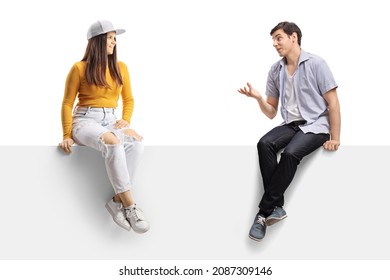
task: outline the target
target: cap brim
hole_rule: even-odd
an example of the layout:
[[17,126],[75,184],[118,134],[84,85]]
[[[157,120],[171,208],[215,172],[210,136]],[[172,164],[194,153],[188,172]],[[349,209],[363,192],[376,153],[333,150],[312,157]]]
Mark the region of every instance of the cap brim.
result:
[[115,31],[117,36],[118,35],[125,33],[127,31],[124,29],[116,29]]
[[116,32],[116,35],[119,35],[124,33],[127,31],[124,29],[115,29],[113,30],[108,30],[108,31],[95,34],[87,34],[87,38],[88,40],[92,38],[100,35],[105,34],[109,32]]

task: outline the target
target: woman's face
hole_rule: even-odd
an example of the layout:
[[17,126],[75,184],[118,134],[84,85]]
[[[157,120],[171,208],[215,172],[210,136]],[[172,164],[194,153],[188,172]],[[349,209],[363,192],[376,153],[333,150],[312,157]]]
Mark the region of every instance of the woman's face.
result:
[[108,55],[112,55],[114,51],[114,49],[116,45],[116,33],[113,31],[107,33],[107,53]]

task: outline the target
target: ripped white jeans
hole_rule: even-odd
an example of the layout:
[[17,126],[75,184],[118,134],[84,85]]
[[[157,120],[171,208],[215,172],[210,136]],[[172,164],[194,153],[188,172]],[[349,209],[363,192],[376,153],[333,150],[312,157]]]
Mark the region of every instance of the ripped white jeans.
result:
[[[116,194],[128,191],[133,184],[132,180],[141,155],[143,151],[143,145],[141,141],[137,141],[134,137],[126,135],[124,131],[129,128],[119,129],[115,129],[116,120],[114,108],[102,108],[80,107],[79,106],[74,109],[73,115],[72,136],[76,144],[87,146],[97,150],[101,152],[104,159],[108,177],[113,187]],[[102,135],[107,132],[112,133],[118,138],[121,144],[105,144]]]

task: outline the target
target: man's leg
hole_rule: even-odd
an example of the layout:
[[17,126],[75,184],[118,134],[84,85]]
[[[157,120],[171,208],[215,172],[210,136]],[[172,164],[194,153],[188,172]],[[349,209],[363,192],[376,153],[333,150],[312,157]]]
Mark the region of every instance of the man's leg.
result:
[[323,143],[329,139],[329,134],[316,134],[310,133],[304,134],[300,129],[294,136],[286,147],[281,155],[280,161],[273,174],[268,187],[264,194],[259,206],[261,214],[265,217],[269,216],[272,213],[276,206],[283,206],[284,202],[284,193],[295,175],[298,166],[303,157],[311,153],[323,145]]
[[[277,158],[277,153],[288,144],[294,135],[296,134],[297,130],[289,125],[277,126],[261,138],[257,145],[259,162],[260,169],[263,179],[264,190],[267,194],[269,187],[269,185],[273,176],[278,165]],[[259,241],[263,239],[265,235],[266,231],[266,216],[259,213],[257,213],[252,226],[249,233],[249,237],[254,240]]]
[[282,149],[287,146],[296,133],[297,131],[293,126],[287,125],[283,125],[274,128],[262,137],[259,141],[257,145],[259,164],[260,169],[263,181],[264,190],[267,191],[272,178],[275,171],[278,165],[277,158],[277,153]]

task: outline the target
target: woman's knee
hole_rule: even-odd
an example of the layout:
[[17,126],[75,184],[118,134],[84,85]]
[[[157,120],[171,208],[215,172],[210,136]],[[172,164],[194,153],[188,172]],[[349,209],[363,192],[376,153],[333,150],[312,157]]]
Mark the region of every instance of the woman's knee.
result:
[[137,154],[142,154],[144,150],[144,146],[143,142],[139,141],[135,141],[134,149]]
[[131,129],[125,129],[124,132],[125,136],[132,137],[136,140],[138,141],[142,141],[142,136],[138,134],[135,130]]
[[132,136],[126,135],[125,135],[124,139],[124,143],[123,143],[127,154],[131,154],[133,156],[142,154],[144,150],[144,145],[142,141],[139,141]]
[[102,140],[104,144],[111,145],[115,145],[120,144],[120,142],[116,135],[110,132],[106,132],[101,136],[101,140]]

